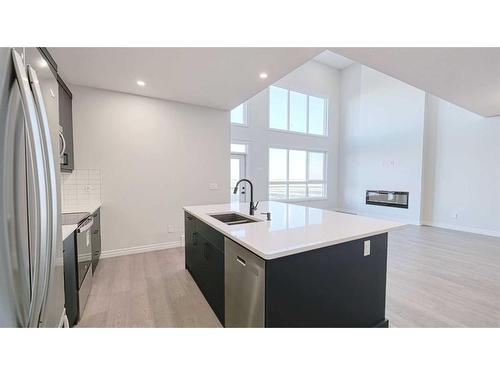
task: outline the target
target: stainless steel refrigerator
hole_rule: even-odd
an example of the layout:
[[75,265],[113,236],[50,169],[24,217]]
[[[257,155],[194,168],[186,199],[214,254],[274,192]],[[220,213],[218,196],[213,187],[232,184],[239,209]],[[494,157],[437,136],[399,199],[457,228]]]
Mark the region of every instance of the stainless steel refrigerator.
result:
[[59,118],[57,74],[44,53],[39,48],[0,48],[0,327],[61,327],[65,319],[64,306],[63,254],[60,222]]

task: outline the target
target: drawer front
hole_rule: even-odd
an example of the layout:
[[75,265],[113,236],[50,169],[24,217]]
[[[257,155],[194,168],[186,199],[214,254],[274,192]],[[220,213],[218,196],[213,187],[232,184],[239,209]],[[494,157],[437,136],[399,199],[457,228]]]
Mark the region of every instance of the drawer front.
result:
[[197,220],[196,225],[196,232],[198,232],[216,248],[222,252],[224,248],[224,236],[219,232],[200,220]]
[[80,318],[82,317],[90,292],[92,285],[92,271],[93,270],[89,269],[81,286],[80,285],[79,294],[79,314]]

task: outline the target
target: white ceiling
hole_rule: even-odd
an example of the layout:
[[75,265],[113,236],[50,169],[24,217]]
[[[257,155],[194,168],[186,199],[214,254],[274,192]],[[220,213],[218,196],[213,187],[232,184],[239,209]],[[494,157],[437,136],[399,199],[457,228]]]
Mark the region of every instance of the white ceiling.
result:
[[500,116],[500,48],[329,48],[334,52],[384,73],[464,108],[484,116]]
[[[325,48],[50,48],[50,52],[56,60],[64,78],[69,83],[159,98],[220,109],[229,110],[240,104],[321,52]],[[266,72],[269,77],[264,80],[259,78],[260,72]],[[143,80],[147,85],[141,88],[136,84],[137,80]]]
[[345,68],[354,63],[353,61],[345,57],[335,53],[328,50],[325,50],[314,58],[314,60],[321,63],[329,66],[333,68],[341,70]]

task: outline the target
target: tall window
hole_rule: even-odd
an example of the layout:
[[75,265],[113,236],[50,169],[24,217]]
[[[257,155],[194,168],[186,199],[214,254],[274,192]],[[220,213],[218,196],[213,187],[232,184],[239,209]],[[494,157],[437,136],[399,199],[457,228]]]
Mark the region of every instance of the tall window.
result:
[[280,148],[269,148],[269,200],[301,200],[326,198],[327,194],[326,189],[326,152],[316,151],[297,150]]
[[275,129],[307,134],[326,136],[328,131],[327,126],[327,98],[313,96],[274,86],[271,86],[269,90],[269,125],[271,129]]
[[233,124],[242,125],[246,125],[247,123],[247,103],[243,103],[232,110],[231,109],[230,115],[232,125]]

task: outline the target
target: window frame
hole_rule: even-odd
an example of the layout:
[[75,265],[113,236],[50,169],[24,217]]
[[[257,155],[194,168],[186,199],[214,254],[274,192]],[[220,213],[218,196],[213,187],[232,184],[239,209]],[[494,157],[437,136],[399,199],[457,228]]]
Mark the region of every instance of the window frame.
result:
[[[249,143],[247,142],[236,140],[231,140],[230,145],[230,154],[237,154],[248,155],[249,151]],[[231,147],[233,144],[236,145],[241,145],[245,146],[245,151],[243,152],[233,151],[232,152]]]
[[[230,111],[230,122],[232,126],[237,126],[248,127],[248,102],[244,102],[242,103],[231,110]],[[236,108],[240,106],[241,104],[243,107],[243,119],[244,123],[242,123],[232,122],[231,117],[231,112]]]
[[[295,90],[285,87],[277,85],[271,85],[267,91],[268,101],[267,99],[268,116],[267,114],[268,128],[270,131],[294,134],[313,137],[328,138],[329,134],[329,97],[322,95],[318,95],[301,91]],[[274,87],[288,91],[287,92],[287,129],[279,129],[271,127],[271,87]],[[305,95],[307,99],[306,102],[306,132],[302,132],[291,130],[290,129],[291,111],[290,104],[290,92],[294,92],[300,94]],[[325,104],[324,115],[324,135],[309,133],[309,97],[313,97],[323,99]]]
[[[328,200],[328,184],[327,167],[328,151],[323,149],[302,149],[277,145],[268,145],[268,200],[271,200],[270,193],[270,189],[271,185],[286,185],[286,194],[287,198],[283,199],[272,198],[273,201],[284,202],[295,202],[318,201]],[[287,164],[286,171],[286,180],[282,181],[271,181],[269,168],[270,162],[270,149],[279,149],[287,151],[286,164]],[[306,177],[305,181],[289,181],[290,169],[290,162],[289,164],[290,156],[289,157],[290,151],[302,151],[306,152]],[[323,180],[309,180],[309,153],[321,153],[324,155],[323,164]],[[290,198],[289,191],[289,185],[302,185],[306,184],[306,196],[302,198]],[[309,184],[324,184],[324,195],[321,197],[309,197]]]

